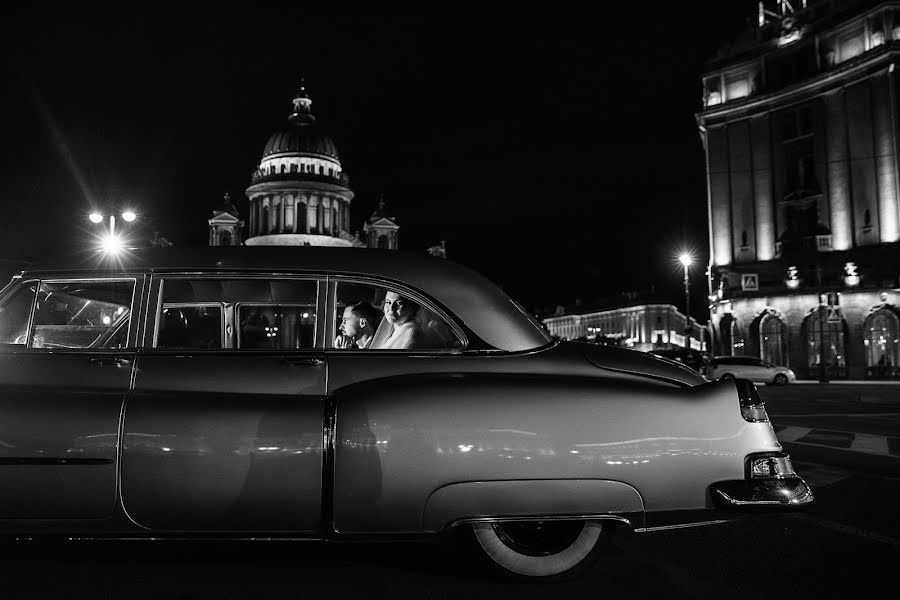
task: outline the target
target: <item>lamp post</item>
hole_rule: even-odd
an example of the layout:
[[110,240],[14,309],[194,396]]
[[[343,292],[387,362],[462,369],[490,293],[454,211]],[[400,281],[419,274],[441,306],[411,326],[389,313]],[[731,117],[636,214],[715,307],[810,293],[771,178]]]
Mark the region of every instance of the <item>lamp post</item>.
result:
[[[109,231],[101,237],[100,244],[100,248],[104,253],[115,256],[123,250],[125,241],[120,235],[116,233],[116,219],[115,215],[109,215]],[[132,210],[127,210],[120,215],[123,220],[130,223],[136,219],[136,215]],[[97,224],[101,223],[105,219],[104,215],[97,212],[92,212],[89,216],[90,221]]]
[[690,321],[690,316],[689,268],[692,263],[692,257],[689,253],[685,252],[678,258],[684,267],[684,279],[683,279],[685,294],[685,326],[684,330],[685,350],[686,358],[690,356],[690,336],[691,332]]

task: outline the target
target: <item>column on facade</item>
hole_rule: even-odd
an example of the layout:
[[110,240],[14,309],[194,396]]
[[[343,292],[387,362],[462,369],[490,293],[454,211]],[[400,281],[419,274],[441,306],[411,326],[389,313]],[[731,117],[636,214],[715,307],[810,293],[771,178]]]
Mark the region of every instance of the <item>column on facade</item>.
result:
[[308,200],[307,209],[307,214],[306,233],[309,233],[316,224],[316,215],[317,211],[316,204],[316,197],[309,193],[307,200]]
[[251,197],[249,206],[250,206],[249,214],[248,218],[251,235],[253,235],[255,221],[254,210],[254,203]]
[[332,204],[332,200],[330,196],[326,196],[324,199],[322,208],[323,220],[323,233],[326,231],[333,233],[332,222],[332,212],[331,208]]
[[724,126],[708,127],[707,134],[707,153],[709,165],[709,186],[712,240],[713,264],[719,266],[732,264],[731,209],[729,182],[729,170],[727,148],[727,134]]
[[279,224],[279,229],[278,233],[286,233],[286,195],[280,194],[280,198],[279,209],[280,213]]
[[273,233],[275,230],[275,215],[274,196],[268,196],[266,199],[266,203],[268,207],[268,214],[267,233]]
[[756,223],[756,260],[762,261],[774,260],[775,254],[776,231],[774,220],[772,189],[770,118],[766,116],[750,119],[750,133],[752,148],[751,162],[753,171],[753,188]]
[[900,237],[900,216],[898,212],[897,176],[895,150],[895,129],[892,117],[895,118],[896,107],[890,102],[891,96],[889,88],[891,74],[887,73],[872,80],[873,129],[874,137],[880,232],[880,243],[896,242]]
[[316,214],[318,234],[320,235],[324,234],[324,197],[320,195],[317,199]]
[[733,254],[735,262],[749,262],[756,259],[753,184],[752,180],[750,130],[749,121],[745,119],[728,124],[727,137],[729,152],[729,162],[730,184],[729,188],[731,203]]

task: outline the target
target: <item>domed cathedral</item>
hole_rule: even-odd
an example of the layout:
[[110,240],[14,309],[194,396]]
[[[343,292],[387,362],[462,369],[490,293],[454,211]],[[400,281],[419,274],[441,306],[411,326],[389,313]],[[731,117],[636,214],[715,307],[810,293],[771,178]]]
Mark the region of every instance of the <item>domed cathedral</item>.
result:
[[822,379],[900,378],[900,160],[900,104],[898,98],[900,47],[900,5],[873,0],[800,0],[788,2],[760,1],[756,21],[707,62],[703,79],[703,109],[696,116],[706,156],[710,257],[710,318],[716,354],[753,356],[791,367],[801,378]]
[[[311,110],[311,100],[301,80],[301,86],[293,101],[293,108],[285,128],[271,135],[264,149],[262,159],[246,191],[249,202],[249,227],[246,245],[297,245],[363,247],[368,245],[350,233],[350,206],[355,194],[350,187],[348,174],[343,169],[335,142],[321,128]],[[391,243],[388,248],[396,248],[398,227],[394,219],[389,219],[392,228],[379,221],[378,228],[390,232]],[[218,245],[212,230],[213,224],[211,219],[210,244]],[[377,235],[371,246],[379,248]],[[371,225],[366,222],[367,233]]]

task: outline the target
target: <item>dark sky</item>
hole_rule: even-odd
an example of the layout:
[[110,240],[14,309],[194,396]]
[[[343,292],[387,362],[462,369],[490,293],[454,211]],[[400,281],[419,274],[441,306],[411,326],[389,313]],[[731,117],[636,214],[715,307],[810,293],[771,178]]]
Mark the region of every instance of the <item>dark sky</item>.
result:
[[[334,137],[355,193],[350,222],[355,231],[376,206],[381,193],[401,226],[401,249],[418,252],[445,239],[450,258],[485,273],[530,308],[606,296],[654,285],[661,298],[682,306],[681,272],[673,257],[684,244],[694,248],[702,265],[707,261],[706,189],[703,153],[693,116],[700,107],[702,63],[754,14],[755,0],[627,4],[622,8],[556,4],[501,13],[473,3],[395,11],[337,9],[309,13],[301,3],[230,12],[169,7],[168,11],[73,7],[8,15],[2,46],[0,189],[4,219],[0,258],[31,259],[83,248],[90,203],[136,206],[146,224],[181,246],[207,244],[206,218],[227,191],[247,216],[246,188],[269,135],[284,125],[302,74],[318,120]],[[695,270],[693,312],[703,315],[706,284],[702,266]]]

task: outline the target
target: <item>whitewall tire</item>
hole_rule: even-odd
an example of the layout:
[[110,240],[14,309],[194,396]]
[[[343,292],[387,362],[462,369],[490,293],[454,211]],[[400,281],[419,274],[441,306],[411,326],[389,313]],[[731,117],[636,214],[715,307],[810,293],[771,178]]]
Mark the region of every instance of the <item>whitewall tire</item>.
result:
[[550,521],[491,523],[473,523],[472,528],[475,540],[490,560],[509,574],[530,578],[559,579],[573,575],[588,567],[595,561],[611,532],[611,525],[596,521]]

